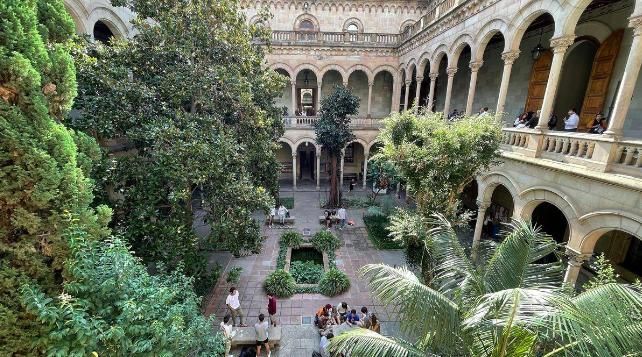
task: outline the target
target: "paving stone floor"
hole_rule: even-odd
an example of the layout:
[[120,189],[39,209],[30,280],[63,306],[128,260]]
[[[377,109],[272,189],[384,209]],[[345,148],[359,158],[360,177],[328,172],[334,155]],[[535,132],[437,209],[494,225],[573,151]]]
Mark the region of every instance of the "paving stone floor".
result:
[[[397,335],[398,318],[394,310],[371,298],[366,282],[357,276],[358,269],[368,263],[385,263],[391,265],[404,265],[405,261],[402,251],[378,251],[368,239],[362,218],[363,210],[360,210],[348,210],[349,219],[354,219],[356,224],[343,230],[333,230],[342,242],[342,246],[336,253],[336,266],[347,274],[351,282],[351,288],[342,295],[331,298],[318,294],[297,294],[287,299],[279,299],[277,307],[278,320],[283,327],[283,339],[280,347],[271,355],[276,356],[311,356],[313,350],[318,350],[319,336],[315,328],[310,325],[302,325],[302,318],[311,317],[320,306],[329,303],[334,305],[343,301],[358,309],[362,306],[366,306],[382,320],[382,333],[388,335]],[[278,240],[284,229],[275,227],[262,229],[266,237],[261,254],[238,258],[223,255],[218,257],[228,262],[225,271],[237,266],[243,268],[240,281],[236,286],[240,294],[241,305],[246,315],[246,324],[253,325],[257,320],[258,313],[267,313],[267,298],[262,287],[263,282],[268,274],[276,269],[276,261],[278,253]],[[295,205],[290,214],[296,217],[296,223],[292,228],[302,232],[306,228],[310,228],[313,234],[322,229],[317,217],[324,212],[319,206],[319,199],[326,193],[314,191],[294,191],[287,194],[295,197]],[[226,314],[225,299],[231,285],[225,281],[225,272],[214,289],[206,306],[206,315],[214,314],[218,320]],[[233,353],[237,356],[240,349]]]

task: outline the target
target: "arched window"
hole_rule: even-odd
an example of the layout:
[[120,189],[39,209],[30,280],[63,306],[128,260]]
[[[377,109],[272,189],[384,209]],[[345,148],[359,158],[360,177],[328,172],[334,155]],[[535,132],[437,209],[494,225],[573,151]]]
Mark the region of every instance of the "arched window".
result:
[[349,32],[355,33],[359,31],[359,29],[358,25],[354,23],[350,23],[346,28],[346,31]]
[[315,29],[315,27],[312,21],[306,19],[306,20],[301,21],[299,24],[299,30],[308,31],[314,31]]
[[97,21],[94,26],[93,33],[95,41],[96,40],[104,43],[108,43],[110,39],[114,37],[114,35],[110,28],[103,22],[101,21]]

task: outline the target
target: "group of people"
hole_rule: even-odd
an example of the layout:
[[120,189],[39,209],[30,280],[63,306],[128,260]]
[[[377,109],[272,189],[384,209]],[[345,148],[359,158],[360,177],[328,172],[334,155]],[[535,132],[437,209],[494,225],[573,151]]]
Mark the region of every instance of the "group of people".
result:
[[346,302],[341,302],[334,307],[330,304],[323,305],[315,312],[315,325],[319,330],[321,336],[320,347],[322,356],[328,356],[327,347],[330,341],[334,336],[353,328],[364,328],[379,333],[381,328],[380,323],[376,315],[368,311],[367,307],[363,306],[358,314],[356,309],[351,308]]
[[[220,324],[220,329],[226,344],[226,352],[225,357],[229,356],[232,340],[236,334],[232,327],[248,327],[244,322],[244,314],[240,303],[238,290],[234,287],[229,288],[229,294],[226,299],[226,305],[229,313],[224,316],[223,320]],[[268,357],[272,354],[269,345],[269,337],[268,330],[270,326],[277,327],[277,302],[276,297],[272,294],[267,294],[267,306],[268,320],[262,312],[258,316],[258,321],[254,324],[254,328],[256,336],[256,357],[260,356],[262,347],[265,347]],[[237,316],[239,319],[239,323],[237,326]]]
[[338,219],[338,225],[340,230],[344,229],[346,224],[347,218],[347,211],[343,205],[337,211],[329,210],[324,211],[324,218],[326,229],[330,230],[332,226],[333,220],[334,218]]
[[[447,119],[450,120],[455,120],[461,118],[465,116],[465,112],[464,111],[460,111],[456,108],[448,115]],[[478,111],[477,115],[480,116],[490,115],[489,108],[487,107],[483,107]]]
[[268,217],[268,225],[271,229],[272,228],[275,218],[278,218],[280,224],[282,225],[285,223],[285,219],[289,217],[289,210],[281,203],[280,203],[271,208]]
[[[534,128],[537,126],[540,116],[540,112],[539,109],[536,113],[531,111],[520,114],[514,121],[513,126],[517,128]],[[564,125],[564,131],[569,132],[577,132],[580,122],[580,118],[575,108],[571,108],[567,113],[567,116],[563,119]],[[590,133],[601,134],[608,129],[607,119],[601,113],[597,113],[592,124],[588,131]],[[549,130],[554,130],[557,128],[558,118],[555,114],[552,113],[547,124]]]

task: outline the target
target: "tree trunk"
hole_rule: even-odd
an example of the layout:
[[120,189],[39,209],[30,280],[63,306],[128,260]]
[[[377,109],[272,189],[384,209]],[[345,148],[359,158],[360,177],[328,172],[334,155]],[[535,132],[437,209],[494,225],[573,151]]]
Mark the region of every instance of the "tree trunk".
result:
[[331,165],[330,186],[330,190],[328,202],[328,207],[337,207],[339,202],[338,201],[338,185],[337,181],[338,177],[337,172],[337,158],[336,154],[331,154]]

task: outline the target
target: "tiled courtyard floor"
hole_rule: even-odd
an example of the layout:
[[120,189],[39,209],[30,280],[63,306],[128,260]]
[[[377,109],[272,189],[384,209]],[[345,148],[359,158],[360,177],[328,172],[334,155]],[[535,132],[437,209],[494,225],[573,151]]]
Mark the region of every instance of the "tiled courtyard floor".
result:
[[[287,299],[279,299],[277,307],[279,323],[284,327],[282,345],[272,356],[311,356],[313,350],[318,350],[319,335],[311,325],[303,325],[305,317],[311,318],[320,306],[328,303],[335,304],[344,301],[358,310],[363,306],[367,306],[369,310],[375,313],[382,322],[382,333],[388,335],[396,335],[397,318],[393,310],[372,299],[365,281],[357,277],[357,270],[364,265],[372,263],[385,263],[391,265],[404,265],[405,261],[402,251],[379,251],[368,240],[362,218],[363,210],[348,210],[349,219],[354,219],[356,224],[341,231],[333,229],[342,242],[342,246],[336,253],[336,263],[338,268],[346,273],[350,279],[351,285],[350,290],[339,296],[329,298],[319,294],[297,294]],[[265,240],[261,254],[231,259],[225,271],[237,266],[243,268],[240,281],[236,286],[239,291],[241,304],[246,316],[246,324],[252,326],[257,320],[259,313],[267,313],[267,299],[262,284],[268,274],[276,269],[276,261],[278,253],[278,240],[284,229],[276,226],[272,229],[264,227]],[[308,227],[313,234],[322,228],[317,219],[324,212],[319,206],[319,197],[325,194],[314,191],[296,192],[291,193],[295,198],[295,206],[290,213],[297,219],[293,228],[301,232]],[[214,314],[219,319],[226,314],[225,299],[231,284],[225,282],[225,272],[215,288],[206,308],[206,315]]]

